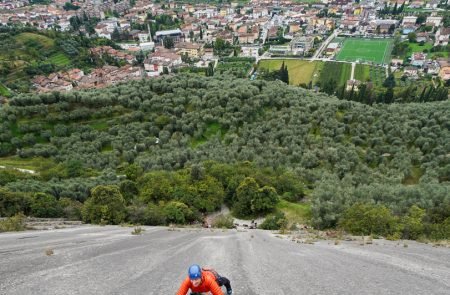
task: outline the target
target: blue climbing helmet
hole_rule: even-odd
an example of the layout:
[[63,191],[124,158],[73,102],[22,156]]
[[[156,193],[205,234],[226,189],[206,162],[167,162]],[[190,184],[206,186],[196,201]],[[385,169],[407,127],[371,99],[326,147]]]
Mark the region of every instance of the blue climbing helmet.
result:
[[202,275],[202,271],[200,266],[196,264],[190,266],[188,271],[189,277],[192,281],[193,280],[201,278]]

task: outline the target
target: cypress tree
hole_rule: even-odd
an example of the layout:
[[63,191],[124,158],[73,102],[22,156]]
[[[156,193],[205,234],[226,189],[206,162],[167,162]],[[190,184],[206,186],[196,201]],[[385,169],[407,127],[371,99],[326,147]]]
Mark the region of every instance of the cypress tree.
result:
[[397,14],[401,14],[403,12],[405,3],[404,1],[398,10],[397,13]]
[[393,9],[392,14],[394,15],[398,14],[397,7],[398,9],[397,3],[398,2],[396,2]]

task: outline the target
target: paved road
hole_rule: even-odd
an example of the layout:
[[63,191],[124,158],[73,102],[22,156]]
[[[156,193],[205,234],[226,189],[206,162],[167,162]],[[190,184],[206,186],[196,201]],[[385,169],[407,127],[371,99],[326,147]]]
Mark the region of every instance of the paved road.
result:
[[[401,243],[376,240],[372,245],[362,246],[355,242],[346,242],[336,245],[331,241],[321,241],[314,244],[301,244],[277,237],[268,232],[256,230],[243,231],[229,230],[186,229],[170,231],[163,227],[148,227],[142,236],[132,236],[130,228],[85,226],[79,228],[48,231],[34,231],[0,234],[0,294],[50,294],[98,294],[174,294],[191,263],[213,265],[222,273],[230,278],[236,295],[265,294],[269,295],[300,294],[450,294],[450,249],[409,242],[407,248]],[[51,248],[55,254],[48,256],[44,253]]]

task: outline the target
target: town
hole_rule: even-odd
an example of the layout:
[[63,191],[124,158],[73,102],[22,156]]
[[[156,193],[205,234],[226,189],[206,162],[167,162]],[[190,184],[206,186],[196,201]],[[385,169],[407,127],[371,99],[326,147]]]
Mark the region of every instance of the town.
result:
[[[372,89],[397,87],[396,91],[419,85],[417,92],[426,92],[427,87],[448,87],[450,83],[449,41],[450,29],[450,16],[446,0],[415,1],[401,0],[380,1],[370,0],[318,0],[290,1],[260,0],[229,2],[218,1],[82,0],[78,1],[58,0],[1,0],[0,5],[0,27],[26,27],[44,31],[54,31],[91,38],[106,39],[109,43],[88,48],[89,60],[99,59],[103,61],[100,65],[78,68],[70,63],[70,52],[63,52],[49,58],[56,66],[53,72],[37,72],[31,78],[31,91],[43,92],[102,87],[124,81],[180,72],[192,72],[208,76],[218,73],[231,72],[240,77],[271,79],[283,64],[289,72],[289,84],[336,94],[340,85],[343,91],[356,91],[363,84]],[[14,68],[10,64],[6,70],[6,57],[0,55],[0,70],[5,74],[0,81],[0,97],[14,91]],[[439,94],[440,99],[447,98],[448,92]]]

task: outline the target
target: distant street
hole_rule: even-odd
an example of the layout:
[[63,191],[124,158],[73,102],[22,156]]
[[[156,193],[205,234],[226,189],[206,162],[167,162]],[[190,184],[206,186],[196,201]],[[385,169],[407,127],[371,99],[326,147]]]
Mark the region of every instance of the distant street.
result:
[[256,230],[241,231],[233,230],[179,229],[171,231],[164,227],[148,227],[142,236],[131,235],[132,228],[109,226],[104,227],[84,226],[79,228],[48,231],[34,231],[0,234],[0,294],[16,295],[39,294],[138,294],[155,295],[175,293],[190,264],[195,263],[214,266],[219,272],[231,279],[235,294],[249,295],[312,294],[447,294],[450,289],[450,249],[409,242],[406,248],[403,243],[375,240],[374,244],[362,246],[355,242],[341,242],[338,246],[332,241],[321,241],[314,244],[299,244],[264,231]]

